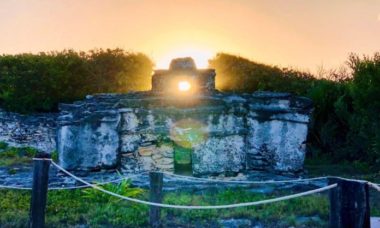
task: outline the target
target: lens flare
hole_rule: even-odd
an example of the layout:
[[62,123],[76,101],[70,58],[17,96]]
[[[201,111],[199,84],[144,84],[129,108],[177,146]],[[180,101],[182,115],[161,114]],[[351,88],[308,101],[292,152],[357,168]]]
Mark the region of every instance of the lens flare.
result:
[[200,122],[196,120],[190,119],[184,119],[177,122],[171,127],[170,132],[170,138],[178,145],[185,148],[192,148],[203,143],[207,138],[208,136],[206,131],[205,130],[205,126]]

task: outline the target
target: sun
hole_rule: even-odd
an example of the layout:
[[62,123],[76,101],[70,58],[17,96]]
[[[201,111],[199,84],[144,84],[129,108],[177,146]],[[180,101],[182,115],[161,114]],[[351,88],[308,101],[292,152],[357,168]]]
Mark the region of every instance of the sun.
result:
[[191,88],[191,84],[187,81],[182,81],[178,82],[178,87],[179,91],[186,92],[184,91],[189,91]]
[[190,57],[194,59],[197,68],[207,68],[208,66],[208,60],[212,58],[214,55],[214,53],[206,48],[196,47],[179,47],[175,48],[175,46],[173,49],[169,50],[164,54],[163,55],[158,57],[156,61],[156,68],[163,69],[167,69],[169,66],[171,60],[175,58],[188,57]]

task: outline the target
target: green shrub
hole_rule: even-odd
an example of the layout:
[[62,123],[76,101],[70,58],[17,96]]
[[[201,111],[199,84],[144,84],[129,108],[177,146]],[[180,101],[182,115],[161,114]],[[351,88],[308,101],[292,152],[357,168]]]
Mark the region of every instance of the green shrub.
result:
[[0,141],[0,150],[3,150],[7,148],[8,146],[9,145],[5,142]]
[[351,132],[349,133],[348,137],[354,150],[358,153],[358,157],[363,157],[380,165],[380,82],[380,53],[376,53],[371,57],[365,55],[362,59],[356,55],[351,55],[349,61],[350,65],[353,70],[353,81],[349,84],[350,94],[352,97],[353,107],[353,111],[350,123]]
[[71,102],[78,99],[82,99],[85,95],[89,94],[111,92],[117,93],[122,92],[127,92],[133,90],[146,90],[150,88],[150,79],[153,65],[150,59],[144,55],[139,53],[129,53],[119,49],[110,49],[104,50],[100,49],[87,52],[76,52],[72,50],[67,50],[60,52],[54,52],[34,54],[4,55],[0,56],[0,105],[7,110],[24,113],[40,111],[41,112],[53,111],[57,110],[58,103],[63,102]]
[[[99,186],[105,190],[106,190],[123,196],[135,198],[143,194],[144,190],[140,188],[135,188],[131,187],[131,181],[126,179],[124,179],[118,184],[112,184],[112,183],[101,186]],[[92,188],[89,188],[84,190],[85,195],[83,196],[86,198],[95,202],[102,203],[106,203],[106,204],[118,202],[122,200],[122,199],[112,196],[111,196],[96,189]]]
[[16,148],[14,147],[7,147],[2,151],[0,153],[0,166],[10,166],[24,164],[28,164],[32,162],[32,158],[37,154],[37,150],[33,148],[27,147]]
[[310,156],[328,156],[336,161],[346,160],[351,161],[365,161],[374,165],[380,163],[380,53],[376,53],[371,57],[365,56],[361,58],[355,55],[349,57],[348,63],[353,75],[341,75],[334,71],[327,77],[335,80],[319,79],[310,74],[289,69],[283,69],[273,66],[257,63],[241,57],[220,53],[214,59],[210,60],[211,67],[215,68],[217,73],[216,82],[217,89],[224,91],[247,92],[253,92],[259,90],[265,90],[283,92],[289,92],[294,94],[308,97],[313,100],[315,109],[309,131],[308,146]]
[[305,94],[312,84],[316,79],[310,74],[292,70],[290,69],[281,69],[277,67],[253,62],[247,59],[223,53],[221,53],[216,55],[216,57],[210,60],[210,66],[216,69],[216,85],[217,89],[224,91],[247,92],[251,92],[259,90],[281,91],[290,92],[297,94]]
[[55,150],[51,152],[51,158],[52,160],[57,162],[59,158],[59,156],[58,151]]

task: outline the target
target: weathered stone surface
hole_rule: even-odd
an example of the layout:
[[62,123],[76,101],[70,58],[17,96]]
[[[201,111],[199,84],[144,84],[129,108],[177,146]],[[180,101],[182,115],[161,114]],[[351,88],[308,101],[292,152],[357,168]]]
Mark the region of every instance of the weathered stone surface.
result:
[[210,138],[204,143],[196,147],[194,150],[192,158],[193,173],[197,175],[202,174],[209,174],[230,172],[234,172],[236,173],[244,169],[245,169],[245,160],[244,141],[244,137],[237,135],[232,136],[228,136],[221,138]]
[[124,131],[135,132],[137,127],[138,127],[139,123],[139,121],[135,113],[131,112],[125,112],[127,113],[122,113],[122,120],[121,130]]
[[57,113],[45,114],[21,115],[16,113],[6,112],[0,109],[0,141],[8,143],[10,146],[21,147],[27,146],[32,147],[45,152],[49,153],[56,150],[56,123]]
[[172,60],[169,70],[156,70],[152,78],[152,91],[162,93],[172,93],[176,88],[178,81],[186,80],[186,81],[190,82],[192,88],[196,88],[195,89],[197,93],[206,93],[215,90],[215,78],[216,74],[214,69],[209,69],[197,70],[193,59],[189,58],[180,58]]
[[58,133],[58,141],[59,161],[62,167],[66,169],[88,170],[99,168],[115,168],[118,162],[119,135],[117,130],[120,120],[120,114],[106,113],[105,116],[90,116],[93,118],[84,118],[78,123],[60,126]]
[[151,145],[152,146],[140,147],[138,149],[138,158],[137,158],[141,164],[144,170],[154,170],[158,169],[164,171],[173,171],[174,167],[173,153],[173,149],[171,146],[167,145],[163,145],[159,146]]
[[208,116],[207,125],[207,130],[208,132],[212,132],[216,134],[218,134],[218,133],[223,135],[227,134],[244,134],[246,129],[245,122],[244,123],[245,119],[243,116],[238,116],[234,112],[230,113],[222,113],[215,115],[210,115]]
[[[271,170],[279,172],[296,172],[302,170],[305,153],[305,143],[310,112],[312,107],[310,101],[287,94],[282,94],[263,92],[241,95],[220,93],[216,92],[206,95],[195,95],[182,101],[175,97],[146,92],[111,95],[107,94],[95,95],[75,104],[62,106],[61,128],[66,125],[95,124],[109,112],[120,116],[119,124],[112,127],[120,139],[115,148],[115,153],[129,153],[138,152],[136,158],[144,169],[173,169],[174,163],[173,149],[175,144],[179,146],[191,147],[193,151],[192,161],[193,173],[197,175],[230,172],[239,172],[246,169]],[[164,153],[159,145],[162,140],[171,142],[165,145],[167,149]],[[103,152],[92,149],[95,155]],[[93,166],[98,166],[97,162],[93,162]],[[92,155],[86,155],[89,160]],[[80,134],[79,130],[73,134]],[[83,150],[89,149],[83,146]]]
[[[302,170],[305,156],[305,144],[312,106],[312,102],[308,98],[297,97],[287,93],[258,92],[251,94],[242,94],[222,93],[215,90],[215,73],[214,69],[197,70],[192,60],[184,58],[173,61],[170,70],[157,70],[152,79],[152,91],[123,94],[100,94],[87,96],[85,100],[77,101],[72,104],[59,104],[60,113],[56,121],[54,114],[52,121],[46,121],[47,114],[40,117],[30,117],[32,121],[25,117],[15,115],[11,118],[0,113],[0,140],[8,142],[12,145],[24,145],[33,146],[43,150],[52,150],[55,146],[55,138],[57,138],[57,148],[61,165],[68,169],[94,169],[115,167],[121,162],[132,169],[136,169],[136,165],[146,170],[154,169],[173,170],[174,165],[190,167],[193,173],[199,175],[208,174],[233,173],[253,169],[292,173]],[[178,86],[171,83],[185,78],[197,88],[188,94],[170,93]]]
[[156,146],[152,145],[152,146],[143,147],[139,147],[138,152],[139,155],[145,157],[152,157],[156,150],[157,150]]
[[307,133],[307,125],[303,123],[275,120],[252,119],[248,119],[249,132],[247,136],[247,145],[248,147],[247,152],[249,160],[247,162],[248,168],[253,169],[262,169],[262,167],[254,157],[261,156],[270,164],[269,166],[272,170],[287,172],[293,172],[302,170],[305,156],[305,144]]
[[[174,170],[174,144],[191,146],[193,151],[192,167],[195,174],[238,172],[246,169],[271,170],[279,172],[296,172],[302,170],[305,153],[305,144],[312,105],[309,100],[285,94],[263,92],[240,95],[215,92],[207,95],[195,95],[184,101],[175,97],[146,92],[125,94],[102,94],[90,96],[73,104],[62,104],[60,116],[56,119],[54,115],[23,116],[9,113],[0,115],[0,140],[18,146],[32,146],[45,151],[52,151],[55,147],[55,139],[58,139],[57,147],[61,164],[67,169],[92,169],[114,167],[120,162],[120,154],[127,153],[135,154],[128,159],[135,159],[142,169],[153,169]],[[139,157],[150,157],[143,160]],[[184,126],[178,127],[179,122]],[[167,140],[168,144],[161,143]],[[177,135],[173,136],[174,131]]]
[[128,152],[132,152],[136,151],[141,140],[141,136],[138,134],[126,134],[121,136],[121,152],[124,153]]
[[170,64],[169,70],[173,71],[180,70],[196,70],[196,66],[194,61],[193,59],[189,57],[184,57],[186,58],[177,58],[172,60]]

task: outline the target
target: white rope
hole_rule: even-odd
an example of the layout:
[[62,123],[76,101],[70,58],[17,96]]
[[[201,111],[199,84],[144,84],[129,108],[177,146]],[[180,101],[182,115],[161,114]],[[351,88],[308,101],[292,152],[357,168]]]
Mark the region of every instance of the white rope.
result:
[[[350,179],[341,177],[331,176],[327,176],[311,178],[300,179],[286,180],[282,180],[274,181],[276,180],[262,181],[251,181],[229,180],[222,180],[206,178],[202,178],[190,176],[185,176],[167,172],[157,171],[153,171],[155,172],[190,180],[194,180],[196,182],[214,182],[225,183],[248,184],[260,184],[281,183],[304,182],[323,179],[330,178],[331,177],[349,181],[362,182],[366,182],[372,187],[379,191],[380,187],[380,184],[374,183],[369,182],[364,180]],[[65,190],[74,189],[87,188],[92,186],[86,185],[81,186],[63,187],[50,187],[49,190]],[[9,189],[30,190],[33,188],[18,186],[10,186],[0,185],[0,188]],[[127,177],[124,177],[119,179],[98,183],[95,185],[103,185],[111,183],[119,182],[125,179]],[[33,160],[40,160],[53,162],[52,158],[33,158]],[[143,174],[147,173],[147,171],[141,173],[130,176],[128,178],[134,177]],[[57,168],[58,168],[58,164],[54,163]]]
[[[124,176],[121,178],[120,178],[113,180],[102,182],[97,182],[93,180],[91,181],[97,183],[94,184],[100,186],[112,183],[116,183],[126,179],[142,175],[148,173],[146,172],[142,172],[140,173],[129,176]],[[82,185],[80,186],[62,187],[50,187],[47,189],[52,190],[63,190],[76,189],[82,188],[86,188],[90,187],[86,185]]]
[[[128,178],[130,178],[142,175],[148,173],[146,172],[143,172],[129,176],[124,176],[121,178],[120,178],[113,180],[103,182],[99,182],[99,183],[93,180],[92,182],[96,182],[95,184],[99,186],[105,185],[107,184],[121,182],[119,181],[126,180]],[[49,190],[61,190],[76,189],[83,188],[87,188],[90,186],[85,185],[80,185],[82,186],[63,187],[50,187]]]
[[159,172],[167,175],[184,178],[185,179],[192,179],[196,181],[197,182],[212,182],[227,183],[246,184],[261,184],[280,183],[285,183],[300,182],[304,182],[323,179],[329,178],[327,177],[329,176],[310,178],[301,179],[285,180],[278,180],[258,181],[254,181],[226,180],[214,179],[206,178],[202,178],[189,176],[185,176],[167,172]]
[[50,158],[32,158],[32,160],[43,161],[52,161],[52,159]]
[[[168,172],[163,172],[161,171],[157,173],[161,173],[172,176],[179,177],[186,179],[192,179],[196,181],[194,182],[212,182],[231,183],[252,184],[261,184],[280,183],[284,183],[301,182],[305,182],[324,179],[331,178],[335,178],[348,181],[352,181],[364,183],[369,181],[363,180],[345,178],[337,176],[325,176],[319,177],[298,179],[286,180],[280,180],[254,181],[233,180],[224,180],[218,179],[204,178],[189,176],[180,175]],[[375,185],[380,186],[380,184],[376,183],[371,183]]]
[[[226,183],[247,184],[260,184],[281,183],[303,182],[318,180],[330,178],[336,178],[349,181],[362,182],[369,182],[365,180],[363,180],[345,178],[337,176],[325,176],[319,177],[298,179],[286,180],[282,180],[254,181],[232,180],[224,180],[218,179],[204,178],[189,176],[180,175],[168,172],[162,171],[150,171],[153,172],[160,173],[172,176],[180,177],[181,178],[205,182],[215,182]],[[48,158],[33,158],[33,160],[38,160],[53,161],[52,159]],[[380,184],[374,183],[373,184],[380,186]],[[146,171],[142,173],[146,173],[149,171]]]
[[62,187],[48,187],[48,190],[70,190],[75,189],[88,188],[88,186],[84,185],[80,185],[82,186],[78,186]]
[[0,185],[0,189],[8,189],[23,190],[30,190],[32,189],[28,187],[16,186],[12,186]]
[[[103,185],[112,183],[116,183],[126,179],[142,175],[147,173],[147,171],[146,171],[144,172],[143,172],[129,176],[124,176],[121,178],[120,178],[113,180],[102,182],[96,183],[96,185]],[[87,188],[90,186],[86,185],[82,185],[80,186],[61,187],[48,187],[48,190],[69,190],[76,189]],[[0,185],[0,189],[6,189],[25,190],[32,190],[32,188],[30,187],[19,186],[5,185]],[[52,159],[44,159],[34,158],[34,160],[43,160],[52,161]],[[97,182],[93,180],[92,180],[92,182]]]
[[65,173],[78,181],[104,193],[126,200],[133,202],[147,205],[167,208],[184,209],[220,209],[231,208],[251,206],[276,202],[290,199],[304,196],[324,191],[337,187],[337,184],[333,184],[325,187],[300,193],[272,199],[258,201],[254,202],[250,202],[234,204],[223,205],[211,206],[197,206],[177,205],[165,204],[146,201],[124,196],[114,193],[92,184],[87,182],[64,169],[57,164],[52,160],[52,164]]
[[368,185],[376,190],[380,192],[380,186],[377,184],[370,182],[368,182]]

